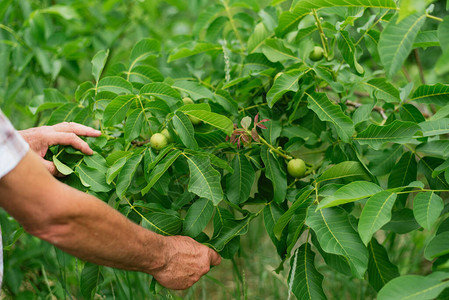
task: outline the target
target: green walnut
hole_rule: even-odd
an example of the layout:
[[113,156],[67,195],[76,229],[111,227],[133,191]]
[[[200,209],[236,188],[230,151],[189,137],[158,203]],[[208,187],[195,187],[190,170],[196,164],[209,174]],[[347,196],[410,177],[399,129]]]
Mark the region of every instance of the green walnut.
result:
[[290,175],[296,178],[300,178],[304,176],[306,171],[306,167],[305,162],[301,159],[293,159],[289,161],[287,166],[287,170]]
[[192,116],[188,116],[188,117],[193,125],[198,125],[202,123],[202,119],[201,121],[199,118]]
[[322,59],[324,55],[324,51],[323,48],[319,47],[320,46],[315,46],[313,50],[310,52],[309,57],[312,61],[318,61]]
[[184,97],[182,100],[184,104],[184,105],[193,104],[194,104],[194,102],[191,98],[187,97]]
[[156,133],[152,135],[150,139],[150,143],[151,147],[155,150],[160,150],[166,147],[168,143],[166,136],[161,133]]
[[173,139],[169,131],[167,130],[169,129],[164,128],[166,129],[163,129],[160,133],[166,137],[168,143],[172,143],[173,141]]
[[[203,122],[199,119],[193,116],[188,116],[188,117],[193,125],[198,125],[202,123]],[[184,97],[182,100],[184,104],[184,105],[193,104],[194,104],[194,102],[191,98],[187,97]]]

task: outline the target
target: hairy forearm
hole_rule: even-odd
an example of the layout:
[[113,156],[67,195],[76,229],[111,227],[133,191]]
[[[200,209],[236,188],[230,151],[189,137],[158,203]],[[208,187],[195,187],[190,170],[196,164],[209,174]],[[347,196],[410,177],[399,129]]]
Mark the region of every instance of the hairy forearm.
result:
[[131,270],[149,273],[160,268],[165,264],[164,251],[164,237],[143,228],[133,223],[99,199],[81,192],[61,183],[53,178],[45,169],[35,154],[28,153],[22,162],[18,165],[14,171],[3,178],[0,187],[0,204],[32,234],[49,242],[61,249],[80,258],[94,263]]
[[163,266],[166,259],[162,256],[164,252],[163,237],[155,233],[145,229],[133,223],[101,201],[93,197],[66,186],[62,186],[63,193],[60,199],[65,198],[59,212],[45,228],[32,232],[37,236],[53,244],[59,248],[82,259],[99,264],[124,269],[149,273],[153,270]]

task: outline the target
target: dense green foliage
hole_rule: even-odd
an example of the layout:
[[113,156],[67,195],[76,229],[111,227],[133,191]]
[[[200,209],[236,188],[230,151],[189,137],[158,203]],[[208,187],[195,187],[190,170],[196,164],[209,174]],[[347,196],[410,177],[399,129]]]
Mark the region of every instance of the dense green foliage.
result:
[[[0,80],[1,107],[18,127],[73,121],[100,128],[103,136],[87,140],[96,153],[88,157],[68,147],[52,147],[50,156],[69,185],[100,198],[138,224],[164,235],[185,234],[217,250],[227,260],[244,254],[244,239],[251,227],[263,224],[280,260],[276,271],[286,275],[289,291],[299,299],[343,298],[354,282],[364,288],[360,297],[431,299],[449,294],[447,197],[449,190],[449,88],[446,84],[449,61],[449,19],[443,2],[377,0],[209,1],[159,1],[107,1],[101,5],[79,0],[42,8],[32,1],[4,1],[0,1],[0,39]],[[81,263],[57,252],[60,269],[78,273],[68,281],[66,275],[61,275],[59,289],[51,289],[48,281],[27,290],[90,298],[96,293],[109,298],[148,297],[150,292],[166,295],[154,281],[146,288],[146,277]],[[4,219],[7,269],[24,249],[14,244],[23,232]],[[23,272],[6,270],[5,291],[12,296],[20,294]],[[305,175],[287,171],[287,162],[296,157],[306,161]],[[327,288],[322,274],[330,274],[349,288],[334,291]],[[244,276],[239,275],[243,296],[248,296]]]

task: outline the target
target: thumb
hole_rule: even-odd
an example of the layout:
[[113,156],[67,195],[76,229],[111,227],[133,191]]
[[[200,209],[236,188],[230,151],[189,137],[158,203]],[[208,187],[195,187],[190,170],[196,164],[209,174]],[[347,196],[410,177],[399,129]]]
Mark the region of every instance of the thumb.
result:
[[221,262],[221,256],[215,251],[211,249],[209,249],[209,253],[210,263],[212,266],[216,266],[220,264]]
[[46,160],[42,158],[42,161],[44,165],[47,169],[53,176],[60,177],[64,177],[64,175],[59,172],[53,162]]

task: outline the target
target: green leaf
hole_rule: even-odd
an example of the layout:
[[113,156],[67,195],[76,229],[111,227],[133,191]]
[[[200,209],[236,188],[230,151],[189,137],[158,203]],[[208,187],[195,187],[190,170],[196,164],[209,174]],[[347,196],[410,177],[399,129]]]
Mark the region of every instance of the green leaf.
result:
[[370,197],[373,195],[382,191],[382,188],[375,184],[370,182],[362,181],[355,181],[343,186],[336,191],[333,195],[326,197],[320,201],[317,207],[319,209],[330,207],[352,202],[366,198]]
[[426,1],[421,1],[405,0],[401,0],[400,2],[399,15],[398,22],[411,15],[418,12],[422,14],[423,13],[424,13],[427,6],[427,5]]
[[214,96],[212,100],[220,105],[228,112],[234,115],[236,114],[238,109],[238,105],[236,101],[231,97],[230,93],[224,90],[216,90]]
[[232,161],[232,168],[234,171],[234,173],[227,176],[226,187],[227,185],[227,197],[229,201],[237,205],[243,203],[247,201],[250,195],[251,189],[255,181],[256,174],[251,164],[245,155],[238,153]]
[[400,276],[399,275],[398,267],[391,263],[389,259],[388,254],[386,250],[383,246],[378,243],[376,239],[372,239],[368,245],[369,256],[368,271],[368,277],[370,285],[378,292],[383,286],[393,279]]
[[193,81],[180,80],[175,82],[172,86],[173,88],[177,89],[182,92],[187,93],[193,100],[206,99],[212,99],[213,97],[213,93],[208,89],[197,82]]
[[421,112],[420,112],[418,108],[411,104],[403,104],[400,108],[399,112],[400,116],[403,121],[408,121],[416,123],[420,123],[425,121],[425,119]]
[[181,111],[185,113],[191,111],[195,111],[199,110],[206,111],[210,112],[211,110],[210,105],[207,103],[199,103],[195,104],[186,104],[177,109],[177,111]]
[[168,105],[170,106],[178,102],[181,98],[180,93],[175,90],[168,85],[164,83],[160,82],[153,82],[155,83],[151,83],[147,84],[141,88],[139,94],[143,96],[150,96],[161,99],[167,102]]
[[286,174],[284,170],[281,166],[279,160],[271,153],[270,149],[266,146],[262,146],[261,151],[261,158],[265,166],[265,174],[268,179],[272,182],[273,188],[273,201],[278,202],[276,203],[281,203],[285,200],[287,187],[287,179]]
[[387,77],[392,78],[401,67],[412,49],[413,44],[416,37],[426,18],[425,14],[414,14],[397,23],[398,16],[396,15],[391,19],[381,34],[378,46],[378,49],[381,60],[386,72]]
[[214,205],[210,200],[202,198],[194,202],[194,203],[188,210],[185,218],[183,224],[183,234],[191,237],[195,237],[199,235],[203,230],[206,226],[212,217],[214,209]]
[[340,51],[344,59],[348,64],[351,67],[359,74],[363,74],[364,73],[364,69],[357,61],[356,47],[355,46],[353,41],[350,37],[347,31],[343,30],[341,30],[339,35],[337,37],[337,44]]
[[311,227],[317,236],[320,245],[325,252],[344,256],[350,265],[353,275],[358,278],[363,278],[368,266],[368,252],[359,236],[354,230],[349,221],[347,213],[342,209],[337,207],[318,210],[317,211],[315,206],[310,206],[308,212],[308,216],[306,220],[306,224]]
[[141,224],[143,227],[151,230],[159,234],[166,235],[166,236],[179,234],[181,230],[182,226],[182,220],[178,217],[172,214],[165,212],[151,212],[143,215]]
[[[299,239],[305,228],[304,226],[307,215],[308,206],[304,206],[296,210],[294,214],[290,220],[287,227],[287,249],[286,258],[290,257],[292,251]],[[309,201],[311,205],[311,197]],[[279,222],[279,218],[277,223]]]
[[183,113],[179,111],[177,111],[173,117],[173,125],[178,134],[179,137],[184,145],[188,148],[193,149],[197,149],[198,145],[195,139],[194,133],[194,129],[192,124],[188,117]]
[[221,45],[217,44],[213,44],[209,43],[200,42],[195,45],[193,49],[186,48],[182,48],[177,51],[169,56],[168,59],[168,63],[179,59],[193,56],[198,54],[212,52],[214,53],[219,51],[223,51],[223,47]]
[[319,183],[330,180],[344,179],[351,180],[358,178],[370,180],[370,177],[365,169],[360,162],[352,161],[345,161],[331,167],[322,173],[316,180],[317,183]]
[[147,38],[138,42],[133,48],[131,52],[130,61],[131,61],[130,68],[128,69],[132,70],[135,65],[140,61],[144,60],[146,58],[151,55],[154,55],[159,53],[161,49],[160,44],[160,42],[154,39],[148,38]]
[[442,198],[433,192],[423,192],[416,195],[413,202],[413,212],[416,220],[424,229],[431,230],[433,226],[439,217],[444,207],[444,203]]
[[103,281],[103,277],[100,271],[100,266],[87,262],[86,262],[81,273],[80,282],[80,290],[82,295],[84,299],[93,299],[96,291],[98,287]]
[[264,44],[262,47],[262,51],[265,56],[272,62],[277,62],[281,61],[290,60],[300,61],[300,59],[293,53],[291,49],[287,48],[284,43],[283,40],[277,39],[266,39]]
[[267,29],[263,23],[262,21],[255,26],[253,31],[248,40],[247,46],[249,54],[254,52],[262,45],[263,45],[264,41],[271,36],[270,32]]
[[155,68],[147,65],[140,65],[142,66],[137,66],[127,73],[128,75],[129,73],[129,81],[133,83],[139,83],[143,85],[154,82],[161,82],[164,80],[164,76]]
[[412,48],[423,48],[425,49],[429,47],[436,46],[440,46],[440,42],[438,38],[438,32],[435,30],[431,30],[427,31],[420,31],[417,36],[415,40]]
[[120,158],[107,170],[106,176],[106,180],[107,184],[111,184],[111,183],[116,177],[120,172],[127,161],[130,155],[132,155],[133,154],[129,153],[127,155]]
[[220,231],[218,235],[209,241],[207,244],[214,248],[218,252],[223,250],[227,243],[231,241],[235,237],[241,235],[246,234],[248,230],[248,226],[253,217],[251,215],[239,220],[233,220],[225,219]]
[[449,85],[445,85],[440,83],[433,85],[423,85],[419,86],[413,94],[411,101],[415,101],[421,103],[429,103],[438,105],[443,106],[447,104],[449,100]]
[[400,234],[404,234],[410,232],[419,228],[420,226],[416,221],[414,217],[411,209],[405,208],[400,210],[394,211],[392,215],[391,221],[382,227],[383,230],[390,231]]
[[388,188],[394,188],[406,186],[410,183],[416,180],[417,174],[417,164],[415,156],[412,152],[405,152],[402,156],[398,162],[393,168],[389,176],[388,181]]
[[449,253],[449,232],[442,232],[433,237],[427,245],[424,252],[424,256],[430,261],[437,257],[442,256]]
[[52,112],[52,113],[49,120],[48,119],[47,125],[53,125],[64,122],[68,122],[74,119],[74,117],[83,109],[75,103],[68,103],[61,106]]
[[351,268],[348,261],[344,256],[328,253],[323,250],[320,245],[317,238],[316,239],[316,234],[312,231],[311,235],[312,239],[311,239],[313,244],[319,252],[327,265],[336,271],[346,276],[352,276]]
[[219,204],[223,198],[223,193],[220,181],[220,173],[213,168],[210,163],[210,159],[207,157],[186,156],[188,162],[190,173],[190,179],[188,187],[189,191],[201,197],[211,200],[216,207]]
[[205,123],[210,125],[219,129],[228,135],[231,135],[234,128],[233,122],[228,118],[220,114],[215,113],[203,110],[193,110],[189,111],[186,111],[185,114],[195,117],[199,119]]
[[143,157],[144,156],[139,154],[132,157],[128,159],[123,167],[120,172],[117,179],[116,190],[117,195],[121,198],[123,197],[126,191],[130,185],[136,172],[139,165]]
[[267,204],[263,210],[263,215],[264,225],[269,237],[275,246],[278,254],[281,259],[285,258],[287,245],[286,244],[286,235],[281,236],[284,238],[276,239],[274,232],[274,226],[277,221],[283,214],[286,211],[277,204],[278,203],[273,203],[275,202]]
[[365,86],[377,99],[381,99],[387,102],[392,103],[400,103],[400,95],[398,90],[390,83],[384,78],[376,78],[370,80],[367,82],[361,82],[361,84]]
[[64,5],[54,5],[37,11],[41,13],[51,14],[58,15],[63,18],[67,20],[77,19],[81,17],[79,15],[73,7]]
[[442,49],[445,53],[449,48],[449,17],[447,16],[446,15],[443,19],[443,22],[440,23],[438,27],[438,38]]
[[276,34],[281,37],[283,36],[294,28],[302,18],[310,14],[312,9],[320,10],[319,9],[331,7],[331,8],[338,7],[376,7],[381,8],[396,9],[395,1],[391,0],[359,0],[353,1],[331,0],[302,0],[296,2],[297,4],[289,11],[282,13],[279,19],[279,24],[276,30]]
[[438,135],[445,134],[449,133],[449,118],[443,118],[433,121],[429,121],[420,123],[419,125],[423,134],[423,136],[433,136]]
[[362,145],[367,145],[375,149],[375,150],[379,150],[383,144],[388,143],[394,143],[403,144],[411,142],[414,140],[413,137],[416,132],[420,129],[418,125],[411,122],[404,122],[397,120],[388,125],[380,126],[372,124],[365,130],[357,135],[355,139]]
[[449,141],[447,140],[434,140],[436,141],[432,141],[425,143],[420,144],[416,147],[416,151],[431,156],[446,158],[449,154]]
[[145,117],[145,111],[141,109],[136,109],[129,115],[125,123],[125,138],[127,141],[131,141],[137,138],[140,134],[144,125]]
[[305,73],[301,70],[295,69],[282,74],[275,80],[273,85],[267,94],[267,102],[270,108],[287,92],[290,91],[297,92],[299,88],[298,79]]
[[78,174],[81,181],[84,186],[89,187],[92,191],[99,192],[107,192],[111,190],[111,188],[106,182],[105,174],[96,169],[81,164],[74,169]]
[[109,54],[109,50],[105,51],[101,50],[94,56],[91,62],[92,64],[92,74],[95,80],[95,82],[98,82],[105,65]]
[[296,199],[286,212],[278,219],[273,230],[275,235],[277,239],[280,239],[283,231],[294,215],[296,211],[300,208],[307,208],[310,203],[308,201],[310,194],[316,190],[309,185],[302,189],[297,195]]
[[323,291],[322,285],[323,279],[323,275],[320,274],[315,267],[315,254],[311,249],[311,245],[307,242],[298,248],[290,261],[291,266],[288,280],[289,284],[292,288],[292,291],[298,300],[323,299],[327,299]]
[[358,225],[358,231],[361,238],[366,246],[371,240],[374,233],[391,220],[391,211],[397,197],[397,194],[386,191],[382,191],[370,197],[367,201],[361,213]]
[[351,137],[354,131],[354,127],[351,119],[346,115],[342,111],[341,107],[331,102],[328,98],[325,93],[315,93],[308,94],[308,107],[315,112],[322,121],[328,121],[332,123],[336,126],[337,132],[340,137],[343,141],[348,142]]
[[107,127],[123,122],[128,111],[132,103],[137,97],[133,95],[122,95],[117,97],[109,103],[104,112],[104,125]]
[[373,174],[377,176],[381,176],[390,173],[392,169],[403,152],[403,146],[395,144],[382,151],[374,151],[373,153],[374,155],[371,160],[370,165],[370,169]]
[[69,175],[74,172],[73,171],[71,168],[59,161],[55,155],[54,154],[52,160],[58,172],[59,172],[64,175]]
[[174,145],[172,144],[171,144],[159,151],[157,155],[155,150],[149,147],[145,153],[144,160],[144,168],[146,173],[149,173],[166,155],[173,149]]
[[400,276],[387,283],[378,293],[378,300],[402,299],[413,300],[428,300],[435,299],[443,290],[449,286],[449,282],[444,280],[449,276],[446,274],[439,273],[434,273],[428,276],[410,275]]
[[103,173],[106,173],[108,168],[106,160],[100,154],[96,153],[92,154],[94,155],[89,156],[85,156],[84,159],[85,164],[90,167],[98,170],[99,171]]
[[148,178],[148,183],[146,187],[141,190],[142,195],[145,195],[154,185],[162,176],[181,154],[182,153],[181,151],[176,149],[170,153],[153,168]]
[[108,76],[110,77],[105,77],[101,79],[98,83],[97,88],[97,92],[109,91],[118,94],[128,94],[132,93],[133,89],[132,84],[121,77],[117,76]]

